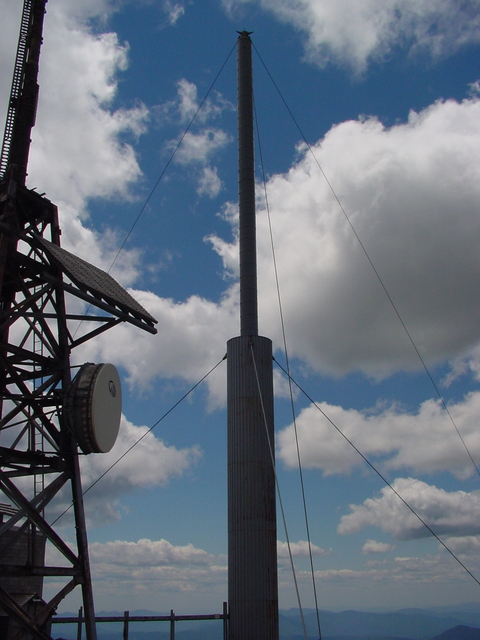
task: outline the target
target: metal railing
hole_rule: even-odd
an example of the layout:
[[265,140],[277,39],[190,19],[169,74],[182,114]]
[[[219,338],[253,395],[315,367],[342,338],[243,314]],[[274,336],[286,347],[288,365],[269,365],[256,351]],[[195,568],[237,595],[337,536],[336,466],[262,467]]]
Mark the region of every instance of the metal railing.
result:
[[[123,616],[101,616],[95,617],[96,624],[101,623],[123,623],[123,631],[122,640],[128,640],[129,636],[129,627],[130,623],[147,622],[170,622],[170,640],[175,640],[175,623],[181,621],[196,621],[219,620],[223,620],[223,639],[227,640],[228,634],[228,616],[227,603],[223,602],[223,613],[219,614],[177,615],[171,610],[170,615],[156,616],[131,616],[129,611],[125,611]],[[77,624],[77,629],[76,640],[82,640],[82,630],[85,619],[83,615],[83,610],[81,607],[77,617],[70,617],[54,616],[52,619],[52,624]]]

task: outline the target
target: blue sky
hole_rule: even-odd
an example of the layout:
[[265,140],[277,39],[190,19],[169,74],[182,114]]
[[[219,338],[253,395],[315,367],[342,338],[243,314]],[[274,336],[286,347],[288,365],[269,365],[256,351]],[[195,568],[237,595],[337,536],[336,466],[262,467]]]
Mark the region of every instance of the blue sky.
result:
[[[225,363],[149,434],[145,432],[224,356],[227,339],[238,334],[236,262],[236,30],[253,30],[255,98],[268,201],[292,375],[337,426],[368,458],[479,580],[480,479],[457,433],[457,427],[475,462],[480,463],[480,317],[477,282],[480,278],[480,139],[479,2],[414,0],[288,0],[92,1],[48,0],[40,74],[40,100],[29,165],[28,187],[36,187],[60,207],[63,246],[100,267],[111,272],[159,320],[157,337],[125,325],[78,349],[74,362],[113,362],[123,376],[124,414],[119,438],[112,452],[81,460],[85,489],[143,436],[143,440],[85,495],[97,610],[144,608],[185,613],[219,611],[226,596],[226,460]],[[427,532],[303,394],[295,390],[295,405],[320,608],[395,608],[479,601],[480,587]],[[288,386],[276,367],[277,470],[303,606],[313,606]],[[257,154],[260,331],[273,339],[276,359],[285,364],[261,168]],[[21,8],[16,0],[0,0],[5,36],[0,44],[0,114],[6,109]],[[292,575],[285,554],[285,530],[278,518],[280,607],[297,606]],[[449,408],[451,420],[336,199],[338,198]],[[208,97],[145,207],[145,202],[209,88]],[[78,607],[80,595],[73,593],[59,609]],[[296,121],[292,120],[263,65],[267,67]],[[64,517],[64,536],[72,540],[71,521]],[[52,518],[67,505],[67,495],[52,510]]]

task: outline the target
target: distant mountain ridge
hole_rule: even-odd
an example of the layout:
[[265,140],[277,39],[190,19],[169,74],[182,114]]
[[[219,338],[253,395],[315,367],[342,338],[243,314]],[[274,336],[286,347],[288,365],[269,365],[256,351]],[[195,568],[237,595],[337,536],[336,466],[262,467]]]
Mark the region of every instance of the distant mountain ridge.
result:
[[[480,605],[470,603],[463,605],[425,609],[405,609],[387,612],[378,612],[349,610],[339,612],[319,611],[322,640],[480,640]],[[219,621],[178,621],[175,626],[175,639],[180,640],[223,640],[223,622]],[[130,623],[129,628],[129,640],[170,640],[170,628],[168,622],[148,623]],[[298,608],[280,611],[280,640],[304,640],[304,631]],[[100,640],[122,640],[123,623],[98,623],[97,632]],[[303,614],[308,640],[318,640],[317,614],[313,609],[304,609]],[[51,637],[76,640],[76,624],[53,624]],[[168,615],[168,613],[161,613],[144,610],[129,611],[129,616]],[[123,612],[97,612],[97,616],[116,616],[123,617]],[[76,616],[76,614],[64,613],[56,617]]]
[[[411,613],[398,612],[382,613],[359,612],[354,610],[335,613],[323,611],[320,615],[320,619],[322,636],[329,637],[333,636],[352,637],[356,636],[397,637],[407,638],[413,640],[422,640],[426,638],[432,638],[448,630],[465,623],[463,618],[450,614],[443,616],[437,614],[431,615],[426,611]],[[308,634],[317,632],[316,614],[312,613],[304,616]],[[477,624],[480,628],[480,616]]]
[[431,640],[480,640],[480,629],[461,625],[447,631]]

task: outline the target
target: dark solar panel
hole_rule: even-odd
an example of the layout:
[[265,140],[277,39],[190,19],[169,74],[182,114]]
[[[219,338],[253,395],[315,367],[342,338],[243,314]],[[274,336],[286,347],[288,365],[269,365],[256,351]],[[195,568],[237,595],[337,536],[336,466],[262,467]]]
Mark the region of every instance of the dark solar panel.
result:
[[87,289],[94,294],[114,303],[134,315],[143,319],[150,325],[158,322],[109,274],[40,236],[35,237],[41,243],[49,257],[59,264],[63,271],[80,289]]

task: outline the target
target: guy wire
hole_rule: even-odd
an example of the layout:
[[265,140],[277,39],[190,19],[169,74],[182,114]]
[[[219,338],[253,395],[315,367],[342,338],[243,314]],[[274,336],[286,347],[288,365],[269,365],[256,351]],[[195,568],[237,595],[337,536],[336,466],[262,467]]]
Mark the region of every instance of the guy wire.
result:
[[[335,423],[322,409],[292,376],[292,381],[302,393],[310,402],[326,419],[354,450],[385,484],[401,501],[439,543],[470,576],[480,587],[480,581],[466,566],[438,535],[402,496],[368,458],[360,450],[341,430]],[[282,371],[288,376],[289,375],[285,368],[274,358],[274,360]]]
[[[288,378],[289,392],[291,409],[294,428],[297,457],[299,468],[299,474],[307,540],[309,555],[310,568],[314,599],[319,640],[322,639],[319,611],[311,541],[309,522],[301,458],[300,453],[296,416],[296,412],[294,402],[292,384],[289,376]],[[268,221],[274,271],[282,334],[282,336],[287,370],[290,374],[290,367],[283,310],[277,265],[275,248],[266,181],[258,117],[254,100],[254,109],[259,152],[266,209]]]
[[287,545],[294,583],[305,640],[308,640],[302,605],[298,585],[295,566],[294,564],[287,524],[277,473],[276,472],[275,457],[272,444],[268,430],[268,426],[264,404],[258,373],[253,345],[250,343],[250,348],[258,391],[260,399],[265,430],[268,443],[271,462],[275,479],[275,483],[285,532]]
[[[215,365],[199,380],[176,402],[143,434],[114,462],[93,482],[82,492],[82,497],[88,492],[101,480],[124,458],[161,422],[189,396],[200,384],[206,380],[211,373],[228,357],[225,354],[224,357]],[[50,524],[52,526],[71,509],[74,503],[73,502]]]
[[460,432],[454,419],[429,369],[405,323],[395,303],[361,239],[343,205],[316,156],[304,133],[277,85],[256,47],[253,45],[258,56],[266,72],[273,84],[278,94],[299,132],[301,137],[314,160],[352,231],[375,275],[389,302],[415,352],[440,401],[442,406],[453,426],[478,476],[480,476],[480,469],[474,460],[466,443]]

